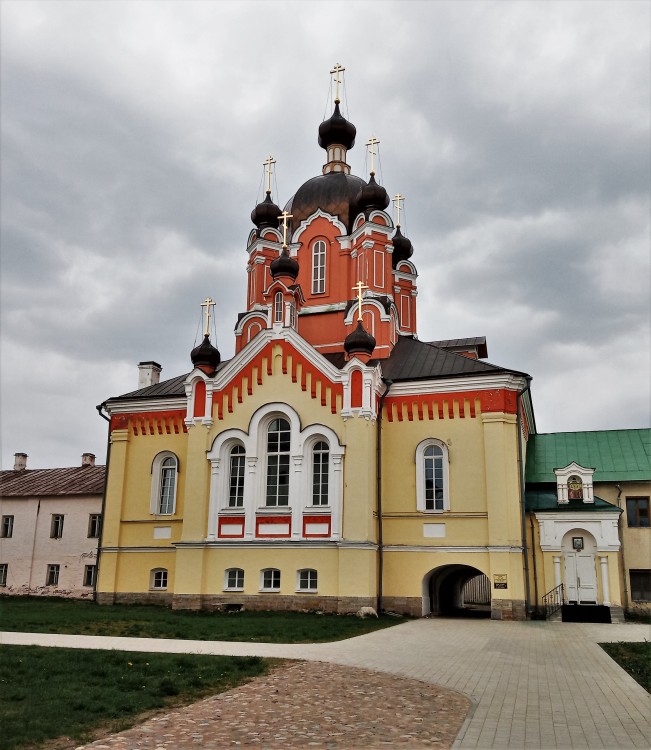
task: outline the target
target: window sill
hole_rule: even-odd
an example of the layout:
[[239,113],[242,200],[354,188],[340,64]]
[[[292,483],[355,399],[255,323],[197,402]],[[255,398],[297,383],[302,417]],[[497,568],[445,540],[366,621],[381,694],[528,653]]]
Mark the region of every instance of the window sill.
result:
[[231,588],[227,587],[222,590],[225,592],[243,592],[245,588],[241,587],[233,587]]
[[269,589],[261,588],[263,589],[259,589],[259,593],[278,593],[280,592],[280,588],[267,588]]
[[154,592],[167,591],[167,587],[163,588],[150,588],[149,591]]
[[284,515],[291,514],[291,506],[287,505],[282,506],[261,506],[256,509],[256,514],[261,515]]
[[296,588],[295,593],[304,594],[316,594],[318,593],[318,589],[297,589]]

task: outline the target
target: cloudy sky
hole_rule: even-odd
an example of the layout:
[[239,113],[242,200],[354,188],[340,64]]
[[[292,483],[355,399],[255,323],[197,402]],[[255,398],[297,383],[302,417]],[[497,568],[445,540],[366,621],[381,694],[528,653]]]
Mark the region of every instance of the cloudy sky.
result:
[[358,126],[358,144],[348,155],[354,174],[365,176],[364,142],[373,134],[380,138],[381,180],[390,193],[407,195],[403,224],[414,245],[419,278],[419,338],[426,340],[486,335],[490,362],[531,373],[539,432],[639,427],[649,423],[650,7],[649,2],[407,2],[77,2],[1,0],[2,243],[2,468],[12,468],[14,452],[29,453],[29,468],[76,465],[85,450],[105,459],[106,427],[94,405],[137,387],[137,362],[152,359],[163,364],[163,379],[188,372],[199,321],[199,304],[208,294],[217,300],[217,340],[223,359],[233,355],[236,314],[245,308],[245,248],[252,208],[261,197],[262,162],[271,152],[277,161],[275,200],[282,206],[305,180],[320,173],[325,154],[316,144],[317,125],[329,114],[329,71],[337,61],[346,67],[347,116]]

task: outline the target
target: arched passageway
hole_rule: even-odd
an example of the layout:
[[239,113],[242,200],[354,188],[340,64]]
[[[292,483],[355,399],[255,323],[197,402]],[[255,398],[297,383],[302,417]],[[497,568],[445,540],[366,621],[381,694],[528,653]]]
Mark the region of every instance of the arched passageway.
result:
[[478,569],[470,566],[457,564],[443,566],[430,571],[423,579],[423,615],[431,614],[449,617],[490,617],[491,607],[491,596],[489,579]]

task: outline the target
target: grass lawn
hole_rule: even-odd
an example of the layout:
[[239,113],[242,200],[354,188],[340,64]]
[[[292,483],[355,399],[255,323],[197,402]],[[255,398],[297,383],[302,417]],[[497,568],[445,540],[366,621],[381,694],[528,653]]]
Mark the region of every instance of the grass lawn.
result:
[[165,607],[133,605],[100,606],[90,601],[61,599],[57,598],[0,596],[0,630],[10,631],[183,639],[286,643],[326,642],[345,639],[404,622],[405,618],[385,615],[378,618],[293,612],[262,612],[244,611],[230,614],[199,611],[175,611]]
[[49,748],[71,747],[134,725],[140,716],[174,705],[189,703],[202,697],[220,692],[267,671],[273,662],[256,657],[233,657],[155,654],[17,646],[1,646],[0,654],[0,750],[14,750],[45,745]]
[[607,643],[601,643],[600,646],[648,692],[651,692],[651,642],[650,641],[629,643],[630,642]]

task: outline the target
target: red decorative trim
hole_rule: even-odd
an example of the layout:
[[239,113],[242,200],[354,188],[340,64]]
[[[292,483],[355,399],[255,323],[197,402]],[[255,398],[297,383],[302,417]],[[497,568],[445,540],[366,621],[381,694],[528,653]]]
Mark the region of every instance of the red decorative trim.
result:
[[517,410],[517,392],[506,389],[483,390],[452,393],[444,393],[428,395],[400,396],[389,396],[386,401],[386,416],[389,422],[397,421],[402,422],[405,418],[403,410],[406,406],[406,417],[409,422],[415,419],[423,420],[426,413],[430,420],[434,420],[434,411],[437,410],[439,419],[443,419],[445,414],[450,419],[455,419],[455,404],[457,404],[459,418],[476,418],[479,404],[479,412],[503,412],[511,414],[515,414]]
[[117,414],[111,415],[110,430],[127,429],[135,436],[145,436],[169,434],[177,434],[188,431],[184,423],[185,411],[174,410],[172,411],[148,412]]
[[[244,538],[244,533],[245,520],[244,516],[236,516],[230,517],[223,517],[218,519],[218,537],[223,538]],[[224,534],[222,530],[226,525],[232,529],[238,526],[240,527],[240,534]]]
[[[256,537],[263,538],[287,538],[291,536],[291,515],[285,516],[260,516],[256,517]],[[288,532],[278,533],[261,533],[259,529],[261,524],[270,525],[286,524],[288,528]]]
[[[303,538],[325,538],[331,536],[331,517],[328,515],[305,515],[303,518]],[[320,524],[327,523],[328,527],[327,533],[314,534],[314,533],[307,534],[307,524],[318,523]]]

